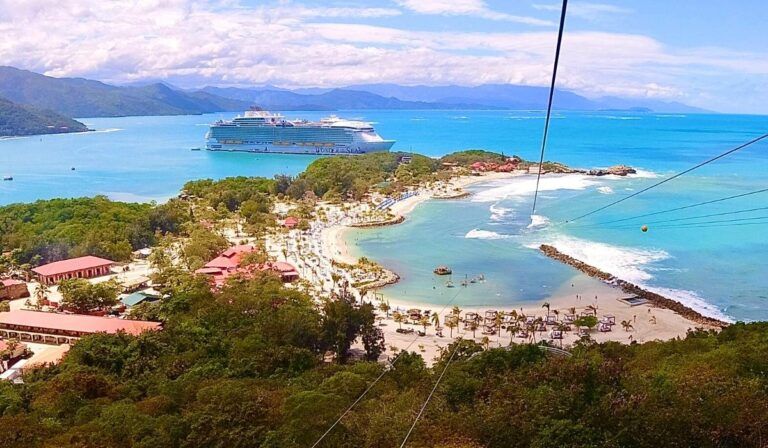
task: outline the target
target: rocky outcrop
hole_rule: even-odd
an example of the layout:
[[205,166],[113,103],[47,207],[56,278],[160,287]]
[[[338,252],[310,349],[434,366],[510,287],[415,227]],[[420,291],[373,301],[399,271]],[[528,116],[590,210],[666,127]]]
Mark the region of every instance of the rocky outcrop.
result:
[[717,327],[726,327],[728,323],[704,315],[676,301],[642,288],[632,283],[617,278],[610,274],[596,268],[559,251],[555,247],[547,245],[541,245],[540,250],[546,255],[551,258],[571,266],[590,276],[615,285],[621,288],[626,292],[645,299],[650,303],[659,307],[669,309],[688,319],[697,323]]
[[634,174],[637,172],[634,168],[624,165],[617,165],[604,169],[594,169],[590,170],[585,174],[596,176],[614,175],[619,176],[626,176],[629,174]]
[[353,285],[356,288],[362,293],[364,293],[370,290],[375,290],[381,288],[385,286],[390,285],[397,283],[400,279],[399,275],[389,270],[384,269],[382,275],[376,280],[368,283],[364,283]]
[[406,217],[398,215],[397,216],[393,216],[384,220],[374,221],[369,221],[349,224],[348,226],[351,227],[361,228],[378,227],[398,224],[403,222]]

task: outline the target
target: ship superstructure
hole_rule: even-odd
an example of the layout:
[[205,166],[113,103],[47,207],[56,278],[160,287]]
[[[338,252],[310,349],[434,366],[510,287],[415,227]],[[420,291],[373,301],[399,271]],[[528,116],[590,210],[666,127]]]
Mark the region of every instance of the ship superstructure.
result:
[[343,119],[333,116],[314,122],[303,120],[286,120],[281,114],[265,111],[258,108],[253,108],[242,115],[228,121],[219,121],[211,125],[210,129],[206,136],[206,149],[213,151],[241,151],[259,153],[313,154],[321,155],[348,154],[352,155],[374,152],[389,151],[395,140],[384,140],[376,132],[371,123]]

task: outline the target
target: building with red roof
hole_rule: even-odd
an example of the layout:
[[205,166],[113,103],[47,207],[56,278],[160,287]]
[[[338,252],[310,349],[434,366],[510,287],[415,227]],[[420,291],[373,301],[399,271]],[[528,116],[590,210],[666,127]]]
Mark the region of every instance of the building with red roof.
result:
[[219,288],[223,286],[228,278],[234,275],[250,276],[256,271],[265,271],[270,270],[279,275],[282,281],[286,282],[290,282],[299,278],[299,273],[293,265],[283,262],[270,262],[246,266],[242,266],[242,262],[245,256],[258,250],[252,245],[240,245],[231,247],[213,260],[209,262],[202,268],[196,270],[195,274],[206,275],[211,278],[215,288]]
[[16,299],[30,296],[26,283],[20,280],[14,279],[2,279],[0,282],[0,300],[14,300]]
[[120,332],[137,335],[145,331],[161,330],[161,323],[153,322],[73,314],[65,314],[23,310],[14,310],[0,313],[0,336],[6,338],[16,338],[23,341],[58,344],[69,344],[86,335],[100,333],[114,334]]
[[293,229],[294,228],[298,225],[300,221],[298,218],[292,216],[288,216],[285,220],[284,219],[283,226],[289,229]]
[[77,278],[91,278],[110,274],[110,268],[116,263],[113,261],[93,256],[84,256],[55,262],[43,265],[32,269],[39,281],[44,284],[50,285],[55,284],[62,280]]

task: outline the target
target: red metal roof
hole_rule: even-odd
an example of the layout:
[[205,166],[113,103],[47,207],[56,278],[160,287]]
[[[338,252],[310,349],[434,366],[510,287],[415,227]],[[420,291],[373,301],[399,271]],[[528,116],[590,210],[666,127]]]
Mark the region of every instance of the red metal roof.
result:
[[113,334],[122,330],[129,334],[137,335],[147,330],[159,330],[161,327],[160,323],[93,316],[70,314],[63,314],[22,310],[14,310],[9,312],[0,312],[0,324],[19,325],[53,330],[72,331],[87,333],[98,333],[103,332]]
[[85,269],[91,269],[115,264],[114,261],[109,260],[93,256],[86,256],[82,257],[59,261],[40,266],[33,269],[33,272],[44,276],[48,276],[73,272]]
[[11,286],[15,285],[24,284],[24,282],[20,280],[12,279],[2,279],[4,280],[0,280],[0,284],[4,286]]
[[230,248],[225,251],[219,256],[207,263],[204,267],[209,268],[234,269],[238,268],[244,254],[255,252],[256,248],[250,245],[238,245]]

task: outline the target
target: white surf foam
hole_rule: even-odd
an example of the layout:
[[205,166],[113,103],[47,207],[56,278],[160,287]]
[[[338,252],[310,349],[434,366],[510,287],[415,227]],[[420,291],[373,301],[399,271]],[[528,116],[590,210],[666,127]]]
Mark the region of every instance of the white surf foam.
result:
[[495,203],[490,206],[489,209],[491,213],[490,219],[495,222],[502,221],[509,216],[513,209],[509,208],[502,207]]
[[651,171],[644,170],[640,169],[636,169],[636,173],[634,174],[630,174],[626,177],[635,178],[656,178],[660,177],[660,175]]
[[[472,196],[472,202],[497,202],[506,199],[517,197],[524,197],[531,196],[535,190],[536,184],[536,178],[533,176],[523,176],[505,181],[499,185],[479,192]],[[539,187],[539,191],[570,190],[583,190],[599,183],[585,175],[578,175],[570,174],[568,175],[548,175],[541,178]]]
[[548,225],[550,221],[547,217],[540,215],[531,215],[531,222],[527,227],[527,228],[531,228],[544,227]]
[[88,132],[88,134],[107,134],[111,132],[116,132],[123,131],[126,129],[114,128],[110,128],[108,129],[101,129],[94,131]]
[[500,234],[495,232],[477,229],[473,229],[465,235],[465,238],[470,239],[486,239],[493,240],[509,238],[511,236]]
[[559,236],[549,243],[563,253],[624,280],[635,283],[642,283],[654,278],[645,268],[653,263],[670,258],[669,254],[662,250],[650,250],[610,245],[571,237]]
[[[669,254],[662,250],[653,250],[616,246],[571,237],[559,236],[548,242],[563,253],[615,276],[620,279],[633,283],[648,290],[669,298],[689,307],[707,316],[726,321],[733,321],[716,306],[709,303],[693,291],[653,286],[647,283],[654,278],[651,272],[659,270],[652,264],[670,258]],[[540,243],[525,246],[538,250]]]
[[607,186],[602,186],[597,188],[597,191],[601,193],[602,194],[606,194],[606,195],[615,193],[614,192],[614,191],[611,187]]

